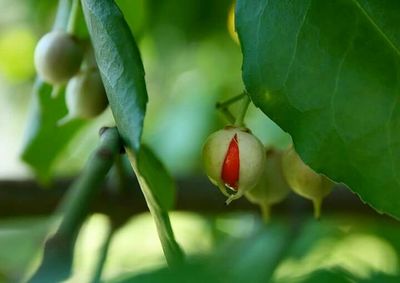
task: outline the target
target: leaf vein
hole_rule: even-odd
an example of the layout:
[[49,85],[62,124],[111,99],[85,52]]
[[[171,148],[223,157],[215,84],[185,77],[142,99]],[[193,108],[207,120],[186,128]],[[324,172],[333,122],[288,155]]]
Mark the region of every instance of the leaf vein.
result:
[[360,0],[351,0],[354,4],[361,12],[365,17],[372,25],[378,33],[379,34],[380,34],[390,47],[395,51],[398,56],[400,56],[400,50],[392,41],[384,31],[380,28],[376,22],[372,17],[362,6],[359,1]]

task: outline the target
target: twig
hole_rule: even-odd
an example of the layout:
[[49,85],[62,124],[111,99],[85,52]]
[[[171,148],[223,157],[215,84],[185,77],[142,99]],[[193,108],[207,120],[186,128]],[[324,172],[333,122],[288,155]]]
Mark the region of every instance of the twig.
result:
[[89,212],[89,205],[94,198],[113,163],[115,155],[118,154],[121,146],[120,139],[116,128],[111,128],[103,132],[99,145],[88,161],[81,175],[71,187],[62,202],[59,211],[56,215],[63,215],[61,222],[55,234],[49,237],[45,243],[43,259],[38,269],[29,282],[33,283],[58,282],[69,277],[73,258],[73,250],[76,238],[81,227]]
[[112,226],[107,230],[107,232],[106,236],[103,242],[98,255],[97,256],[97,260],[94,272],[91,279],[90,278],[89,282],[94,283],[98,283],[101,281],[101,277],[102,273],[108,253],[112,238],[116,229]]

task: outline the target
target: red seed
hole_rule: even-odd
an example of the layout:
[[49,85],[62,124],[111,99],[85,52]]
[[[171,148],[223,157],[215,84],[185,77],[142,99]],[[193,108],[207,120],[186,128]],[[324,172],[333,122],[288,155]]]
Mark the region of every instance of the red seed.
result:
[[240,168],[239,149],[237,135],[236,133],[230,142],[224,161],[222,168],[221,177],[225,184],[234,190],[238,190],[239,172]]

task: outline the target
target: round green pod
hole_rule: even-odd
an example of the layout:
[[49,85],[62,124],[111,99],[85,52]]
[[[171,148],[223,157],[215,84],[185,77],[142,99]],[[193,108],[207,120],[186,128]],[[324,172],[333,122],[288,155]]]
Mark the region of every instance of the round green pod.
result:
[[76,37],[66,32],[57,30],[48,33],[40,39],[36,46],[34,54],[34,62],[38,75],[46,82],[56,85],[62,84],[66,82],[76,74],[79,70],[83,59],[84,51]]
[[101,77],[97,69],[89,69],[79,73],[79,74],[73,77],[69,82],[66,89],[66,103],[68,110],[68,115],[62,119],[59,123],[62,124],[76,118],[87,119],[96,117],[106,109],[108,105],[108,101]]
[[282,168],[287,182],[294,192],[312,201],[314,206],[314,214],[316,218],[320,217],[321,204],[324,197],[330,193],[334,185],[332,181],[325,176],[317,173],[302,161],[298,154],[296,152],[292,145],[284,154],[282,160]]
[[263,172],[257,184],[254,188],[250,190],[245,192],[246,198],[251,202],[256,204],[260,206],[264,220],[267,221],[269,220],[270,212],[270,207],[275,204],[280,202],[287,197],[290,191],[289,185],[287,183],[283,173],[282,166],[282,158],[283,152],[279,150],[271,148],[271,149],[266,150],[266,161]]

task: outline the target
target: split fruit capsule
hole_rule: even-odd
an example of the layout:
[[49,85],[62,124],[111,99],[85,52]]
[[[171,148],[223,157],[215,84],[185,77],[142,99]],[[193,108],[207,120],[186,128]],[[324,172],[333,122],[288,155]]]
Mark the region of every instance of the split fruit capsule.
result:
[[247,191],[256,186],[263,172],[265,165],[265,154],[263,145],[247,128],[228,126],[210,135],[203,146],[203,160],[205,171],[211,182],[217,186],[228,198],[226,202],[228,204],[232,201],[241,197]]

